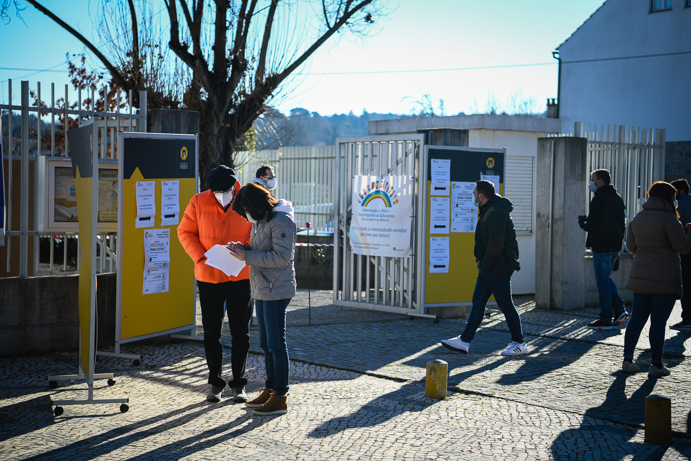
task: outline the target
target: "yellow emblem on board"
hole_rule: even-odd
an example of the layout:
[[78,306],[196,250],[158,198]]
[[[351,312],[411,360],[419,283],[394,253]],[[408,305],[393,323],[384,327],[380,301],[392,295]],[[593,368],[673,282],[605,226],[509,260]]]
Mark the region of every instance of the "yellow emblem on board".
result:
[[495,164],[495,160],[491,157],[489,157],[486,162],[487,167],[490,169],[492,169],[493,168]]
[[182,160],[186,160],[188,156],[188,152],[187,147],[185,147],[183,146],[181,150],[180,155]]

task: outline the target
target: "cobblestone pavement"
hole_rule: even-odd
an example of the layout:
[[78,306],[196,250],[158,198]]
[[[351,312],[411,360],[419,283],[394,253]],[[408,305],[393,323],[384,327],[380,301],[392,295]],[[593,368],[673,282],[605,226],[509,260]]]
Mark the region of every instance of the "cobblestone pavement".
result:
[[[46,376],[76,372],[76,352],[0,360],[0,459],[148,459],[327,460],[371,459],[375,460],[592,459],[690,459],[691,441],[684,435],[689,417],[689,368],[686,359],[687,336],[668,331],[667,359],[673,375],[659,380],[647,379],[647,372],[624,376],[619,371],[624,331],[592,332],[582,327],[593,318],[595,310],[561,313],[535,311],[530,300],[523,299],[520,308],[530,354],[508,359],[498,355],[510,338],[500,313],[486,319],[467,355],[455,354],[439,346],[439,340],[459,334],[464,320],[409,320],[403,316],[330,306],[331,292],[309,293],[313,304],[310,324],[305,292],[299,292],[290,307],[288,337],[291,360],[291,384],[288,415],[273,417],[258,417],[226,396],[219,405],[204,402],[207,372],[200,342],[178,341],[168,345],[130,344],[122,352],[142,354],[142,365],[136,368],[122,358],[99,358],[97,372],[115,372],[117,383],[110,388],[102,379],[95,383],[96,398],[130,397],[130,411],[120,414],[117,405],[65,406],[63,416],[53,416],[51,400],[87,397],[84,381],[60,381],[58,389],[48,389]],[[653,393],[671,396],[675,436],[671,445],[644,444],[644,397]],[[441,402],[424,397],[425,363],[435,357],[449,362],[449,397]],[[249,394],[256,395],[264,381],[263,361],[253,329],[253,349],[248,362]],[[649,361],[646,337],[640,339],[637,362],[645,366]]]

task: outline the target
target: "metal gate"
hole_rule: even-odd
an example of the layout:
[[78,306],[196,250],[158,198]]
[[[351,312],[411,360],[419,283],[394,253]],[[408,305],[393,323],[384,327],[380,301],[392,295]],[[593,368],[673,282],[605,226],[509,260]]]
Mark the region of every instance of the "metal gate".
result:
[[[425,135],[394,135],[390,136],[377,136],[337,138],[337,152],[335,166],[334,202],[334,304],[337,305],[413,315],[422,315],[421,292],[422,263],[420,259],[421,251],[422,216],[424,208],[423,200],[426,181],[422,159]],[[352,206],[353,177],[358,175],[385,176],[407,176],[413,180],[413,205],[411,241],[412,251],[408,257],[402,258],[356,255],[352,250],[348,236]]]

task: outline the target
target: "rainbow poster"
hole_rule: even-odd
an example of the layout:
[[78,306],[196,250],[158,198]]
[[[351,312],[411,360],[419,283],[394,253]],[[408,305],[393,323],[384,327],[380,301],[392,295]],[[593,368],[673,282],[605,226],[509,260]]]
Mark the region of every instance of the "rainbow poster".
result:
[[353,180],[352,207],[352,217],[349,232],[350,243],[354,254],[390,257],[406,257],[410,255],[411,249],[411,235],[413,206],[412,195],[413,180],[406,176],[391,176],[387,177],[367,176],[355,176]]

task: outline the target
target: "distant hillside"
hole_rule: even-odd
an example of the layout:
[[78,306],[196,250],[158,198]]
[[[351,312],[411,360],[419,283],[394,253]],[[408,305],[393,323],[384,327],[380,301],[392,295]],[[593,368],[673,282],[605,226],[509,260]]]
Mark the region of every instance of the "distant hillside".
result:
[[301,108],[292,109],[289,116],[266,116],[259,119],[255,122],[258,138],[258,150],[274,149],[284,146],[305,146],[334,145],[337,137],[342,136],[361,136],[368,135],[368,122],[373,120],[396,119],[404,116],[396,114],[381,114],[364,112],[359,116],[352,113],[323,116],[316,112],[311,112]]

